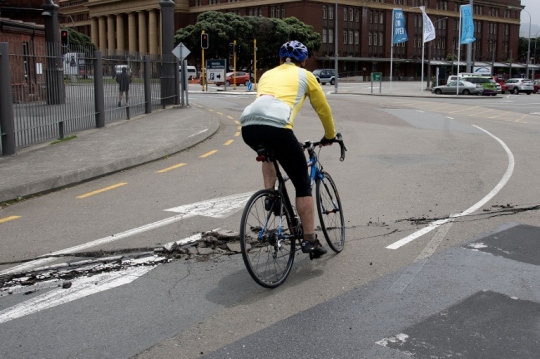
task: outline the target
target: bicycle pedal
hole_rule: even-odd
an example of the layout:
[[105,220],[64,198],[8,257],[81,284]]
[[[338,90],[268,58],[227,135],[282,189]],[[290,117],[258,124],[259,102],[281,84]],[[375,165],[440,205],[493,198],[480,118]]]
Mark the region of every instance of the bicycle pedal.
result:
[[321,255],[319,254],[309,253],[310,260],[321,258]]

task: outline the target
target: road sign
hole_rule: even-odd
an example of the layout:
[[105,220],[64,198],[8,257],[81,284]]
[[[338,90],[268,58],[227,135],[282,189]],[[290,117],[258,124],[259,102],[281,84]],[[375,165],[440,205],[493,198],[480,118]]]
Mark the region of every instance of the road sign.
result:
[[208,83],[225,82],[225,59],[219,59],[215,60],[206,60],[206,77]]
[[190,50],[182,43],[179,43],[172,51],[172,52],[176,57],[182,61],[184,59],[190,54]]

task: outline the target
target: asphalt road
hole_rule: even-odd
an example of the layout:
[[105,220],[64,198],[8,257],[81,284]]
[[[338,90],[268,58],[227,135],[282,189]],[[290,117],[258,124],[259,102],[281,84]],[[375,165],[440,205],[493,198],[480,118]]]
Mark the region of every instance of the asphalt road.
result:
[[[263,184],[253,152],[240,140],[237,119],[250,98],[225,96],[219,93],[190,94],[190,103],[219,117],[221,128],[212,138],[178,155],[4,208],[5,216],[17,212],[25,221],[1,227],[3,247],[9,249],[13,261],[31,259],[48,252],[79,245],[114,234],[125,234],[89,250],[84,259],[95,259],[97,254],[132,254],[132,260],[121,267],[95,271],[93,277],[75,273],[67,280],[43,283],[33,291],[18,286],[0,297],[0,357],[5,358],[197,358],[441,358],[451,356],[467,358],[535,358],[540,349],[536,334],[540,317],[540,290],[538,286],[539,176],[538,164],[540,116],[534,114],[534,94],[497,99],[455,99],[359,96],[348,92],[343,83],[340,95],[328,95],[348,150],[346,162],[340,163],[337,145],[322,150],[319,158],[335,180],[346,208],[347,238],[345,251],[313,262],[300,254],[286,283],[273,291],[260,288],[250,278],[239,255],[233,249],[211,254],[202,247],[192,254],[163,260],[152,248],[219,228],[224,233],[237,230],[243,198]],[[315,114],[306,103],[295,126],[299,139],[320,139],[322,131]],[[110,186],[114,189],[77,200],[79,196]],[[60,264],[75,258],[57,258]],[[77,291],[60,287],[65,283]]]

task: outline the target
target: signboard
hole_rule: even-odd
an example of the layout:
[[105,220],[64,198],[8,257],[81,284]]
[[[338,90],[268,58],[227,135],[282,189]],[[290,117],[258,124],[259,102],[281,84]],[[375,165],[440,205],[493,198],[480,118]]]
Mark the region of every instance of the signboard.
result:
[[207,83],[225,82],[225,73],[226,59],[217,59],[215,60],[206,60],[206,71]]
[[190,50],[182,43],[179,43],[172,51],[172,52],[176,57],[182,61],[184,59],[190,54]]
[[483,75],[491,75],[491,67],[473,67],[473,72],[474,74]]

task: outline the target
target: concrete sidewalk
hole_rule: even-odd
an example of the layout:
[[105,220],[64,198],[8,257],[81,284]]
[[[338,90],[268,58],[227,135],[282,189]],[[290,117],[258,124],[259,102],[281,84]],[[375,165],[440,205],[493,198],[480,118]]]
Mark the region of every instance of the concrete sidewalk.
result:
[[17,155],[0,157],[0,202],[9,201],[53,190],[146,163],[179,152],[204,140],[215,133],[219,127],[218,118],[201,109],[193,107],[174,107],[112,124],[100,129],[94,129],[76,133],[77,138],[53,145],[48,143],[17,151]]

